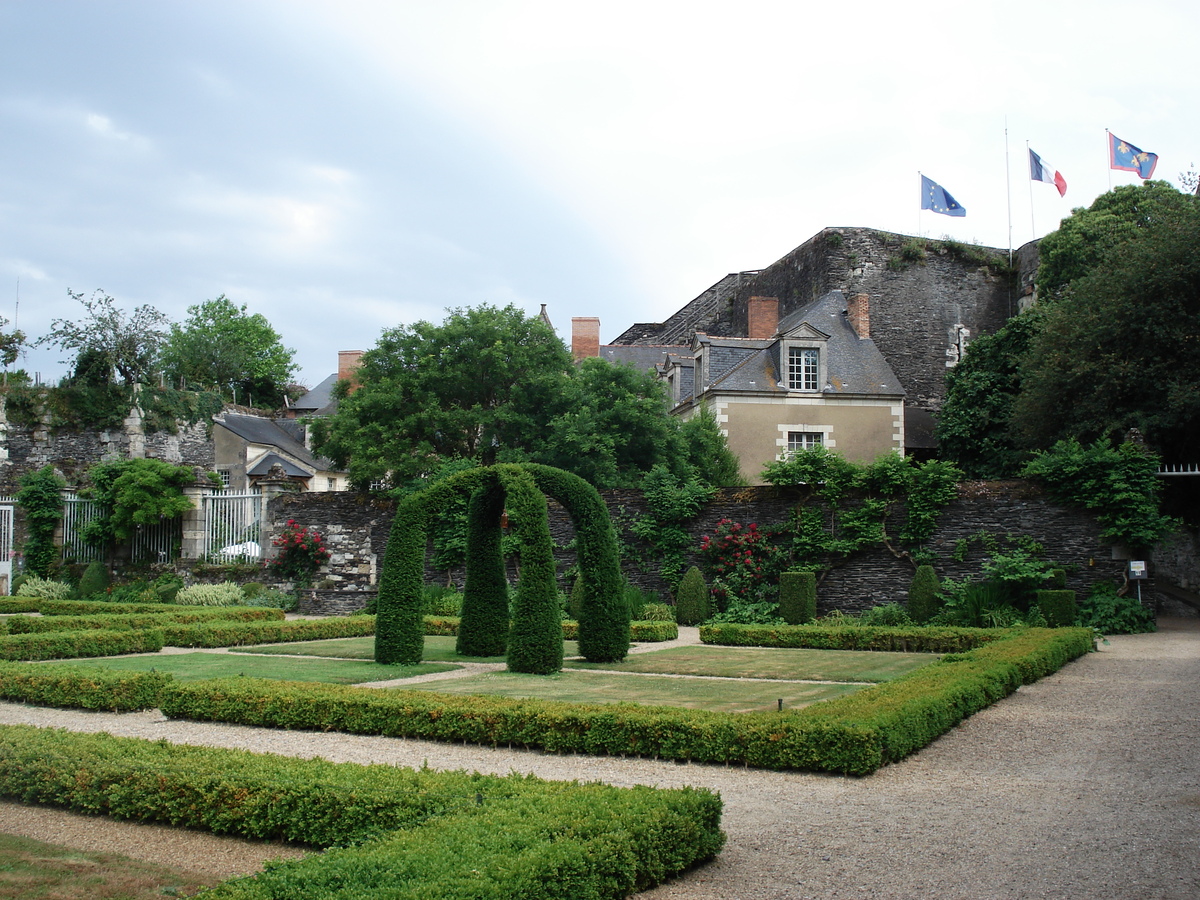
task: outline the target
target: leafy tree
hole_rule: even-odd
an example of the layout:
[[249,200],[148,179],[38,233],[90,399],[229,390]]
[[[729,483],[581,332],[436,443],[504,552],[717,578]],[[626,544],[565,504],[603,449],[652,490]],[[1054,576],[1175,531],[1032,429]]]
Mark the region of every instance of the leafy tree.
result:
[[57,318],[52,321],[52,330],[37,341],[37,345],[52,344],[74,354],[75,362],[87,351],[90,355],[88,370],[92,379],[98,379],[104,371],[110,374],[115,371],[127,385],[149,382],[166,334],[167,317],[150,305],[138,306],[129,317],[117,306],[114,298],[99,290],[88,297],[68,289],[68,295],[82,304],[87,314],[79,323]]
[[46,466],[36,471],[28,473],[20,478],[17,500],[25,514],[28,532],[24,549],[27,569],[34,575],[45,578],[49,577],[57,556],[57,549],[54,543],[54,532],[62,517],[63,504],[61,491],[65,486],[65,480],[56,473],[52,466]]
[[688,462],[694,468],[696,476],[699,480],[714,487],[728,487],[744,483],[740,470],[738,457],[731,451],[714,415],[707,407],[703,407],[698,413],[680,425],[680,438]]
[[1114,249],[1134,239],[1140,230],[1154,226],[1172,212],[1194,205],[1194,197],[1180,192],[1167,181],[1148,181],[1140,185],[1120,186],[1098,197],[1089,208],[1076,208],[1070,217],[1063,220],[1058,230],[1045,236],[1039,244],[1040,264],[1037,279],[1038,294],[1044,299],[1058,295],[1074,281],[1087,275]]
[[170,380],[200,387],[218,386],[222,392],[237,398],[250,398],[264,405],[280,405],[285,390],[295,373],[294,350],[284,347],[279,336],[262,314],[248,314],[244,304],[239,307],[222,294],[215,299],[188,308],[188,318],[182,325],[173,323],[162,350],[161,363]]
[[1190,459],[1200,435],[1200,260],[1200,198],[1175,193],[1168,204],[1160,187],[1150,215],[1139,208],[1137,227],[1122,229],[1123,239],[1103,249],[1088,272],[1071,281],[1067,295],[1049,305],[1020,370],[1021,392],[1013,408],[1013,430],[1029,447],[1044,448],[1066,437],[1086,442],[1120,440],[1132,428],[1138,428],[1148,445],[1170,461]]
[[[22,348],[26,342],[26,336],[22,331],[14,329],[11,333],[0,330],[0,362],[6,369],[16,361]],[[0,315],[0,329],[2,329],[9,324],[9,320]]]
[[352,392],[341,385],[339,411],[326,422],[317,422],[317,449],[348,468],[355,483],[364,484],[390,475],[400,481],[435,470],[443,460],[459,458],[490,464],[503,454],[527,452],[547,431],[549,423],[561,410],[563,383],[574,369],[565,344],[539,319],[527,316],[511,305],[501,308],[486,305],[454,311],[439,325],[423,321],[386,330],[375,347],[364,354],[356,376],[361,386]]
[[938,418],[936,432],[941,456],[957,464],[968,477],[987,479],[1010,477],[1016,473],[1027,454],[1015,443],[1011,430],[1012,410],[1022,385],[1020,367],[1041,321],[1041,312],[1035,308],[1014,318],[995,334],[982,336],[971,343],[963,360],[946,373],[946,396]]
[[654,374],[623,364],[616,365],[599,358],[584,359],[570,378],[564,379],[559,402],[563,411],[550,422],[544,445],[531,450],[534,459],[575,473],[599,488],[631,487],[638,485],[644,475],[660,465],[682,474],[687,465],[678,422],[668,413],[665,386]]
[[84,539],[93,544],[101,545],[126,542],[131,539],[137,526],[153,524],[161,520],[178,517],[192,506],[182,489],[194,481],[193,470],[187,466],[176,466],[157,459],[129,459],[95,465],[87,473],[92,486],[84,494],[99,501],[108,508],[109,514],[85,525],[82,532]]

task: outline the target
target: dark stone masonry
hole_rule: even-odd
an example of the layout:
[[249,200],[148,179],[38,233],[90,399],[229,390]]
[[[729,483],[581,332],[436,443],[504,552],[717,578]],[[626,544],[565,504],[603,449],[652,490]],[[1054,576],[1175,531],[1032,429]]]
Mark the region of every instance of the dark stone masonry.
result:
[[[930,544],[939,576],[959,578],[977,574],[987,553],[978,536],[989,535],[1007,548],[1009,535],[1023,535],[1043,545],[1046,556],[1068,570],[1068,587],[1083,594],[1099,579],[1122,583],[1126,565],[1100,537],[1101,530],[1090,513],[1051,504],[1033,484],[1018,482],[970,483],[961,486],[959,499],[945,508]],[[362,608],[375,594],[395,503],[357,493],[286,494],[271,504],[272,535],[277,535],[289,518],[323,533],[333,555],[327,573],[319,576],[316,588],[303,596],[300,611],[321,614],[346,614]],[[818,590],[820,611],[857,611],[882,603],[904,600],[915,565],[881,546],[856,554],[827,573]],[[787,522],[804,496],[800,489],[765,486],[721,490],[688,529],[695,545],[724,518],[763,525]],[[666,585],[653,565],[642,568],[636,564],[636,556],[652,557],[628,529],[635,516],[645,514],[644,501],[638,491],[602,492],[622,541],[633,549],[622,564],[630,582],[668,596]],[[575,533],[568,515],[557,503],[550,502],[550,525],[561,574],[575,561],[569,547]],[[444,584],[449,580],[461,587],[464,573],[426,570],[427,583]],[[897,534],[903,523],[904,509],[898,509],[888,521],[888,534]],[[953,557],[963,548],[967,552],[960,563]],[[1146,602],[1153,603],[1153,590],[1145,591]]]

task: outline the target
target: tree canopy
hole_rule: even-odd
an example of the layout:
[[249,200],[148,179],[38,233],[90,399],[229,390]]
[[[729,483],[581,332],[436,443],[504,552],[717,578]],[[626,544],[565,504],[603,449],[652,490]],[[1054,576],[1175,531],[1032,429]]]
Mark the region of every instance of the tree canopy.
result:
[[221,294],[216,299],[188,307],[188,319],[182,324],[172,324],[161,353],[163,371],[171,381],[203,389],[217,386],[221,392],[237,401],[275,407],[281,403],[285,387],[295,375],[294,351],[284,346],[279,336],[266,318],[260,314],[249,314],[245,305],[239,306]]
[[167,317],[149,304],[138,307],[129,315],[117,306],[116,300],[99,289],[89,297],[68,289],[69,296],[84,305],[85,317],[77,322],[61,319],[52,320],[52,330],[35,343],[56,345],[72,354],[71,362],[76,363],[85,353],[89,360],[88,367],[93,380],[109,380],[103,374],[116,371],[125,384],[145,383],[152,377],[159,352],[166,335]]
[[578,475],[599,488],[636,486],[655,465],[664,465],[685,478],[696,472],[728,482],[737,478],[736,465],[714,421],[682,425],[669,413],[664,387],[652,373],[591,358],[576,366],[564,344],[544,322],[513,307],[481,307],[451,310],[442,324],[422,322],[385,331],[377,345],[363,355],[356,377],[358,388],[341,385],[338,412],[328,420],[315,422],[316,448],[350,470],[352,481],[361,485],[387,478],[394,486],[435,473],[449,460],[468,460],[485,465],[495,462],[532,462],[553,465]]
[[1136,427],[1150,449],[1169,461],[1187,461],[1200,441],[1200,257],[1200,197],[1181,193],[1165,182],[1148,182],[1143,185],[1118,188],[1099,198],[1089,209],[1078,209],[1041,243],[1037,308],[1013,319],[997,335],[976,340],[947,380],[947,395],[937,430],[943,453],[980,478],[1015,474],[1031,451],[1046,450],[1060,440],[1119,442]]
[[538,318],[527,317],[512,305],[501,308],[487,305],[451,311],[441,325],[424,321],[385,330],[376,346],[363,354],[356,376],[357,390],[342,384],[338,411],[328,422],[318,422],[318,449],[349,469],[353,481],[363,484],[390,476],[395,482],[434,471],[444,460],[462,458],[492,464],[504,450],[523,450],[539,440],[562,405],[562,383],[574,371],[570,354],[554,332]]

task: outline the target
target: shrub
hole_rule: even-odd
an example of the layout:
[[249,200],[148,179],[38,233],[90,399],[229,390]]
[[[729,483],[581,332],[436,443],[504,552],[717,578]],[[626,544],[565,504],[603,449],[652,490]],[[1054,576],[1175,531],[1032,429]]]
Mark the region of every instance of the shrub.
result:
[[179,605],[220,606],[233,606],[242,604],[243,595],[241,588],[232,582],[225,582],[215,585],[198,584],[186,587],[178,591],[174,602]]
[[36,576],[29,576],[17,590],[17,596],[24,597],[33,597],[46,600],[65,600],[70,599],[72,592],[71,587],[64,583],[41,578]]
[[859,623],[863,625],[893,627],[909,626],[915,624],[908,612],[902,605],[894,603],[881,604],[865,610],[858,618]]
[[659,602],[645,603],[641,608],[640,613],[637,617],[638,621],[656,621],[675,622],[675,610],[667,604]]
[[676,596],[675,617],[679,624],[689,626],[699,625],[710,617],[710,600],[709,589],[699,569],[694,566],[688,570],[680,581]]
[[330,555],[319,533],[297,523],[294,519],[289,519],[278,537],[271,542],[278,549],[277,554],[270,564],[272,571],[284,579],[291,581],[298,586],[310,586],[316,573],[329,559]]
[[1078,620],[1081,626],[1090,627],[1104,634],[1131,634],[1157,631],[1153,612],[1143,606],[1133,597],[1117,595],[1115,586],[1108,582],[1099,582],[1094,586],[1091,595],[1079,605]]
[[183,588],[184,582],[175,572],[165,572],[156,578],[151,587],[163,603],[174,603],[179,590]]
[[453,586],[425,585],[423,592],[425,615],[438,616],[461,616],[463,597]]
[[1053,590],[1060,590],[1067,588],[1066,575],[1066,570],[1059,568],[1054,568],[1049,571],[1046,583],[1046,588]]
[[929,565],[921,565],[917,569],[909,588],[908,599],[908,613],[914,622],[920,624],[926,622],[937,612],[940,605],[938,594],[940,587],[938,579],[933,567]]
[[275,588],[268,587],[257,582],[248,582],[242,586],[242,602],[247,606],[275,608],[287,611],[293,611],[299,602],[295,593],[281,591]]
[[1073,625],[1077,617],[1077,608],[1075,592],[1071,590],[1058,589],[1054,590],[1040,590],[1036,592],[1036,605],[1042,614],[1049,627],[1063,627]]
[[783,572],[780,577],[779,604],[779,614],[789,625],[797,625],[812,621],[816,614],[816,577],[814,572],[806,571]]
[[81,599],[85,599],[102,596],[106,594],[111,582],[107,566],[99,561],[93,561],[86,567],[77,587],[76,595]]

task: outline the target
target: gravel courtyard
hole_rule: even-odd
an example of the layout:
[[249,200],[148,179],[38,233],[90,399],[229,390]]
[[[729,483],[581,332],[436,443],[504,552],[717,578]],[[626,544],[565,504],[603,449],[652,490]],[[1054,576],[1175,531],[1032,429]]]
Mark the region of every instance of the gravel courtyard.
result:
[[[0,702],[0,721],[351,761],[536,774],[544,778],[602,780],[613,784],[702,785],[721,791],[729,842],[717,861],[641,896],[647,900],[758,900],[762,898],[1138,898],[1200,898],[1200,619],[1161,619],[1156,634],[1123,637],[973,717],[917,755],[867,778],[857,779],[626,759],[587,758],[373,737],[288,732],[166,720],[159,713],[109,714],[44,709]],[[105,850],[223,876],[254,871],[264,858],[287,854],[282,848],[87,817],[0,803],[0,830],[92,850]]]

